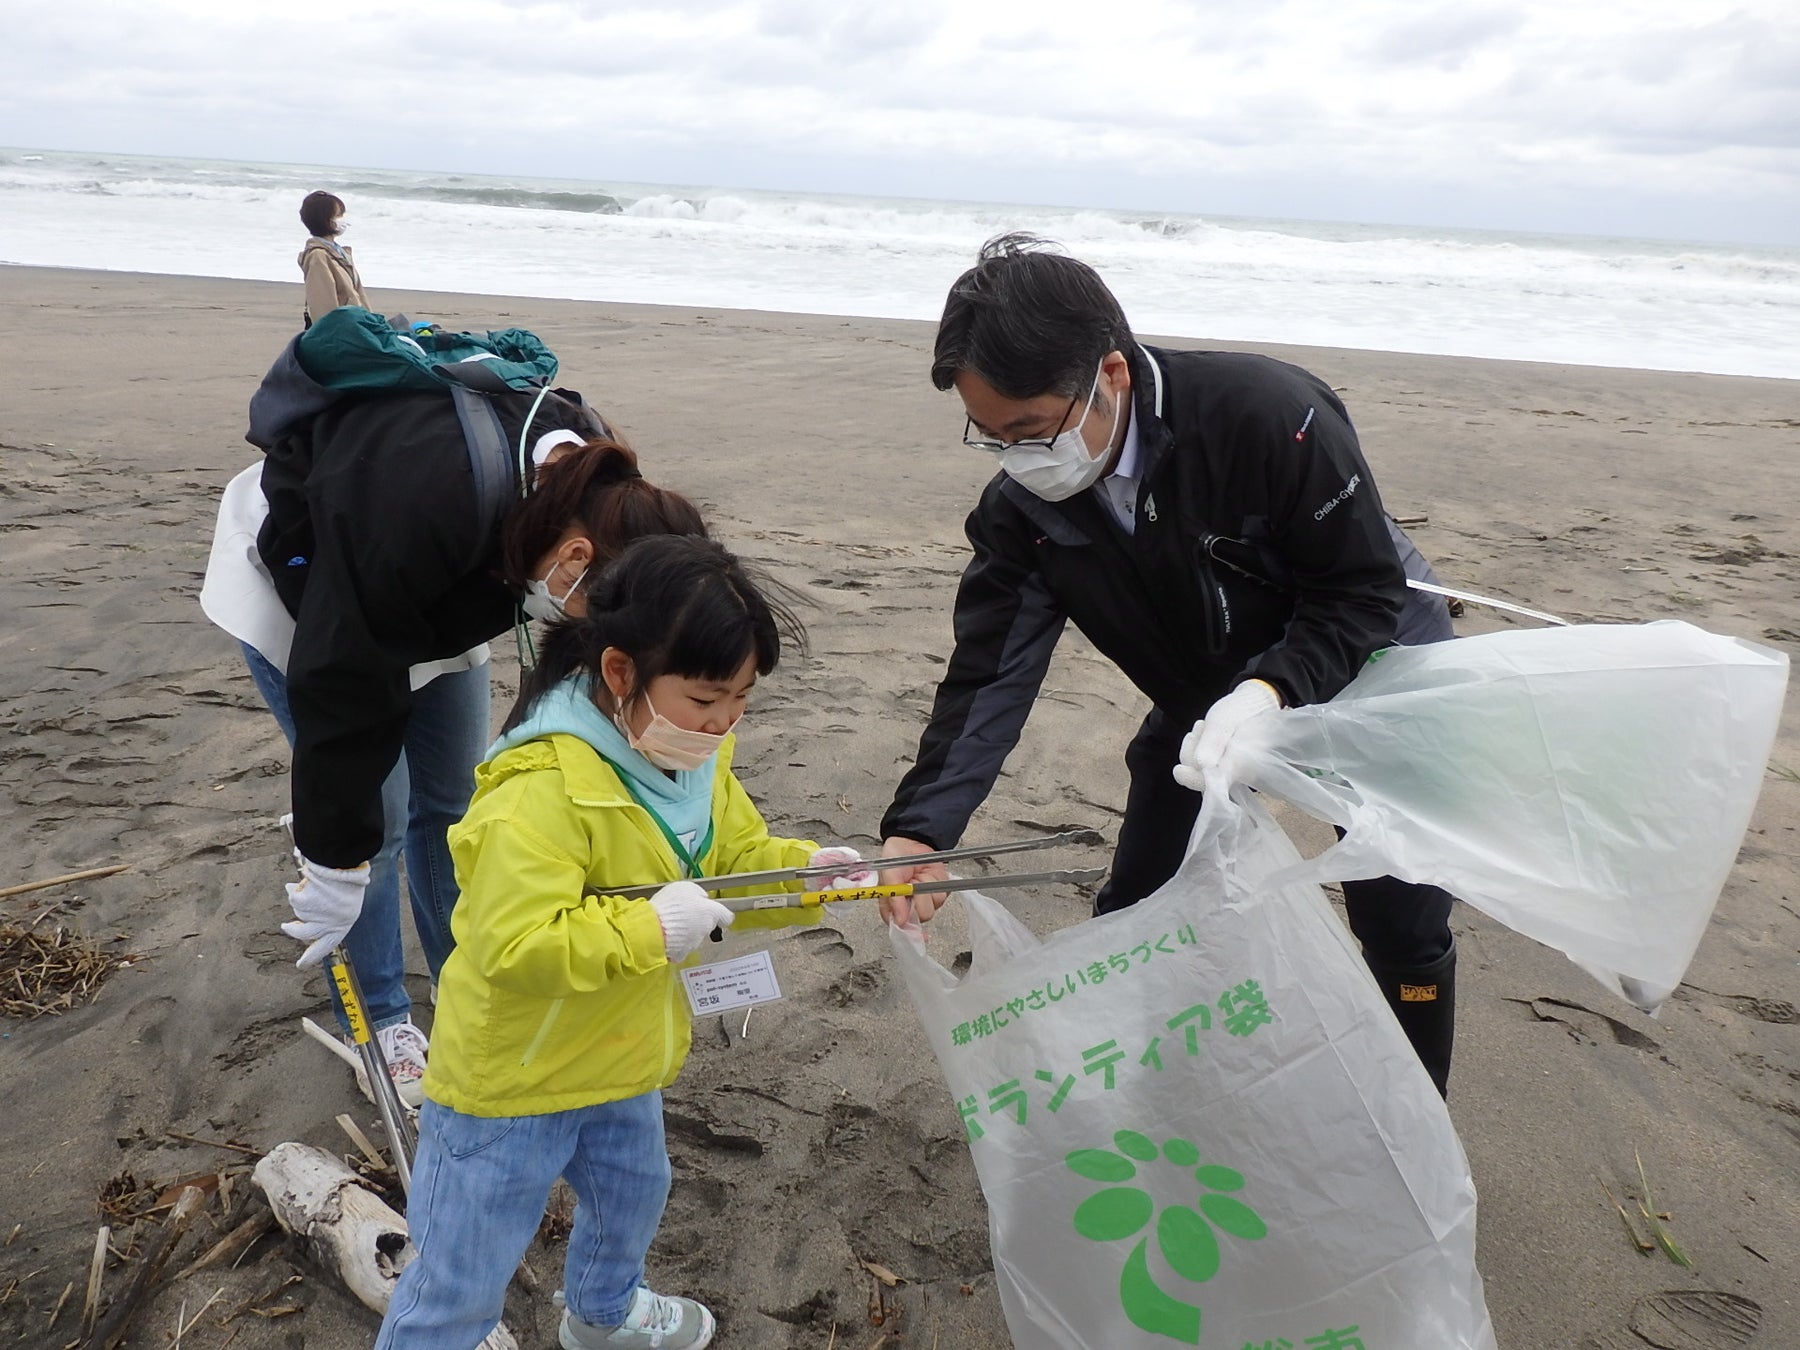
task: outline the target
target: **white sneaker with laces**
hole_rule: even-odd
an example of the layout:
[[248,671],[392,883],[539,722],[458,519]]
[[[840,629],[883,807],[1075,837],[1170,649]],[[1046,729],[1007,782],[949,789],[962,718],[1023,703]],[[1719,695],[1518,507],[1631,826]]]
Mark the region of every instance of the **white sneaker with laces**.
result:
[[[634,1292],[633,1304],[624,1322],[615,1327],[594,1326],[573,1316],[564,1306],[559,1331],[559,1342],[564,1350],[700,1350],[711,1343],[717,1325],[711,1312],[697,1301],[682,1297],[664,1297],[641,1285]],[[554,1299],[558,1306],[564,1305],[561,1290]]]
[[[402,1103],[417,1109],[423,1102],[422,1080],[426,1067],[429,1042],[424,1032],[409,1020],[376,1030],[376,1038]],[[355,1075],[359,1089],[373,1101],[367,1075],[359,1059],[355,1066]],[[355,1048],[347,1036],[345,1042]]]

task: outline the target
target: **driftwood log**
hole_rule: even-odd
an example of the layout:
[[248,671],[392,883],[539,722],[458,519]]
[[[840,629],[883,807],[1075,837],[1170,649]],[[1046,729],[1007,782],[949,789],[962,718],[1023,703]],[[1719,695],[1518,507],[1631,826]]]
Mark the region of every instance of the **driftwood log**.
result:
[[[290,1142],[277,1145],[257,1164],[252,1178],[265,1194],[279,1226],[302,1239],[318,1263],[338,1274],[352,1294],[368,1308],[384,1314],[401,1273],[414,1256],[406,1220],[361,1184],[361,1178],[338,1157],[311,1146]],[[517,1350],[517,1341],[503,1325],[496,1328],[478,1350]]]

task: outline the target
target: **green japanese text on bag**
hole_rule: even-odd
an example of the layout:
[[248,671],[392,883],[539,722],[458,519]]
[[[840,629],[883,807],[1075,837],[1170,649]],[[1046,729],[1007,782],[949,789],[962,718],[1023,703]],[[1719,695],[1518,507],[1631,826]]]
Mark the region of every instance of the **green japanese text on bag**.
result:
[[1669,998],[1691,960],[1749,825],[1780,719],[1789,663],[1781,651],[1674,621],[1513,631],[1381,652],[1334,701],[1257,718],[1242,729],[1224,766],[1227,780],[1251,784],[1348,830],[1344,841],[1288,875],[1311,883],[1391,875],[1442,886],[1503,924],[1565,953],[1617,993],[1651,1013]]
[[1253,800],[1237,805],[1220,795],[1178,876],[1145,902],[1039,940],[989,897],[966,894],[973,944],[971,971],[959,980],[937,963],[914,933],[889,930],[907,985],[957,1103],[990,1212],[992,1254],[1008,1326],[1018,1350],[1135,1350],[1183,1345],[1229,1350],[1286,1345],[1315,1350],[1490,1350],[1494,1342],[1474,1261],[1476,1195],[1445,1107],[1316,885],[1269,886],[1265,878],[1300,861],[1286,837]]

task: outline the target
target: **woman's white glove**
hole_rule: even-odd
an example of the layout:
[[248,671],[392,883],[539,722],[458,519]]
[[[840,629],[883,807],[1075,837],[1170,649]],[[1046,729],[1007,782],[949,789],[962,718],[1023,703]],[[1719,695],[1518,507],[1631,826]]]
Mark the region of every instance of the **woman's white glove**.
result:
[[649,900],[661,924],[668,963],[676,964],[695,951],[714,929],[730,927],[735,917],[733,911],[708,895],[702,887],[691,881],[680,881],[663,886]]
[[301,875],[300,881],[286,884],[286,892],[296,919],[280,925],[284,934],[309,945],[296,963],[301,970],[321,963],[332,948],[341,943],[360,915],[371,871],[368,863],[349,869],[334,868],[313,862],[296,853]]
[[814,877],[806,879],[808,887],[817,890],[862,888],[878,885],[878,874],[873,868],[853,866],[863,862],[860,851],[846,846],[835,846],[819,849],[811,855],[808,865],[812,867],[832,866],[844,869],[825,878]]
[[1206,773],[1221,768],[1232,738],[1245,723],[1260,715],[1283,708],[1282,695],[1270,684],[1257,678],[1244,681],[1212,705],[1204,719],[1197,721],[1182,742],[1178,763],[1173,770],[1175,781],[1194,791],[1203,791]]

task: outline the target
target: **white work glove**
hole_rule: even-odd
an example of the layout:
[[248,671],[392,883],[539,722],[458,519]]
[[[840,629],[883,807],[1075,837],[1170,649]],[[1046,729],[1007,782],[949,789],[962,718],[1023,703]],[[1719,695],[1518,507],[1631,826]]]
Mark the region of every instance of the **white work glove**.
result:
[[302,879],[285,886],[296,919],[280,925],[284,934],[309,945],[296,963],[301,970],[319,964],[334,946],[340,943],[359,917],[370,878],[370,866],[366,863],[351,869],[332,868],[307,860],[296,852]]
[[1183,740],[1177,765],[1173,769],[1173,777],[1181,785],[1197,792],[1204,790],[1206,774],[1221,769],[1231,740],[1245,723],[1264,713],[1278,710],[1284,706],[1279,692],[1266,681],[1251,679],[1241,683],[1211,706],[1204,718],[1196,723]]
[[870,887],[878,884],[878,874],[873,868],[852,866],[863,862],[860,851],[846,846],[836,846],[819,849],[811,855],[808,866],[835,866],[844,869],[826,878],[807,878],[809,888],[821,890]]
[[730,927],[735,917],[733,911],[708,895],[702,887],[691,881],[680,881],[663,886],[648,901],[656,912],[662,928],[667,958],[670,964],[678,963],[696,950],[714,929]]

